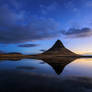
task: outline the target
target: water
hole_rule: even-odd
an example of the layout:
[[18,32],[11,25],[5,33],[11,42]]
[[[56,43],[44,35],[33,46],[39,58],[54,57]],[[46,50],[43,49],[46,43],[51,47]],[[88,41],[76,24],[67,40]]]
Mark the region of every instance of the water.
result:
[[77,59],[72,62],[68,65],[66,66],[62,74],[67,77],[71,76],[84,77],[92,78],[92,58],[80,58],[82,59]]
[[[56,63],[52,64],[52,65],[48,63],[43,61],[43,60],[27,59],[20,60],[18,61],[4,60],[0,61],[0,71],[6,71],[4,70],[8,71],[12,71],[10,70],[15,71],[23,71],[29,73],[39,74],[40,76],[40,74],[52,76],[59,77],[63,77],[61,76],[65,77],[74,76],[89,77],[92,77],[92,70],[91,72],[92,68],[92,59],[90,58],[80,58],[82,59],[77,59],[71,62],[63,67],[63,71],[62,68],[62,66],[58,66],[62,63],[58,63],[56,69],[52,67],[57,64]],[[61,68],[61,72],[59,69],[57,68]],[[59,71],[59,75],[58,73]]]
[[49,91],[57,92],[61,92],[63,89],[63,92],[69,92],[67,91],[74,92],[92,92],[92,58],[79,58],[81,59],[76,59],[70,62],[63,64],[59,62],[60,63],[52,62],[44,60],[26,59],[16,61],[8,60],[1,60],[0,63],[0,92],[8,92],[5,90],[16,92],[21,92],[20,90],[22,90],[22,92],[26,92],[30,92],[30,90],[34,92],[41,91],[51,92]]

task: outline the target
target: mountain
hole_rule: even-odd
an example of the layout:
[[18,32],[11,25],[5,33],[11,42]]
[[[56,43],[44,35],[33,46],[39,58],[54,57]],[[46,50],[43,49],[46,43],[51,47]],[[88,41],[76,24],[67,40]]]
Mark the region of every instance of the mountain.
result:
[[59,40],[57,40],[53,46],[42,54],[49,55],[55,55],[68,56],[76,56],[78,54],[76,54],[65,47],[61,41]]

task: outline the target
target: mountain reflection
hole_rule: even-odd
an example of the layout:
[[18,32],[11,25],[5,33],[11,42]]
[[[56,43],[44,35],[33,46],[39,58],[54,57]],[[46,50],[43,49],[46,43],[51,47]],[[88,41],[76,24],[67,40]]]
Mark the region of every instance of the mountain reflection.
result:
[[69,58],[65,57],[60,57],[62,58],[52,59],[53,58],[49,59],[43,59],[43,61],[50,65],[59,76],[60,72],[61,74],[65,66],[75,60],[77,58],[67,57]]
[[[71,63],[73,61],[78,58],[77,57],[54,57],[54,58],[42,59],[42,61],[44,61],[42,64],[44,64],[46,62],[47,64],[50,65],[57,74],[58,76],[60,73],[62,73],[65,67],[67,64]],[[34,69],[33,67],[30,66],[16,66],[16,69],[26,69],[26,70],[31,70]],[[19,61],[23,59],[16,59],[16,58],[13,58],[13,59],[8,59],[9,61]],[[1,61],[4,61],[5,59],[2,59]],[[35,60],[39,60],[39,59],[35,59]],[[7,59],[6,59],[7,60]]]

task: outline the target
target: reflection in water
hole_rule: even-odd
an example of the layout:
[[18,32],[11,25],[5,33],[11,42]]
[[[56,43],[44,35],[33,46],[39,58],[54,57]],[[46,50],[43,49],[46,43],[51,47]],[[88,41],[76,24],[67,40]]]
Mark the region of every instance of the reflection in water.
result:
[[[40,75],[41,74],[55,76],[59,77],[60,75],[60,77],[63,76],[61,77],[75,76],[79,76],[92,77],[92,71],[91,73],[92,67],[92,58],[80,58],[64,57],[59,57],[55,58],[45,59],[41,60],[31,59],[15,60],[17,59],[9,60],[1,60],[0,63],[0,70],[18,70],[22,71],[22,70],[26,72],[35,73]],[[19,61],[17,62],[12,62],[14,61]],[[59,76],[57,76],[58,74]]]
[[71,58],[73,57],[69,58],[63,57],[62,58],[52,59],[54,58],[48,59],[43,59],[43,61],[49,64],[54,70],[58,75],[62,72],[65,66],[70,63],[77,58]]
[[[62,57],[64,58],[52,59],[45,59],[42,61],[43,60],[25,59],[21,60],[18,62],[13,62],[9,60],[1,62],[0,63],[0,92],[35,92],[52,92],[50,91],[57,92],[92,92],[92,71],[91,73],[92,67],[92,59],[84,59],[68,58]],[[65,73],[66,73],[71,76],[65,77],[65,76],[61,78],[61,77],[58,76],[63,76],[64,74]],[[62,71],[62,75],[56,75],[61,73]],[[91,78],[88,77],[91,75]],[[81,75],[83,75],[84,76],[79,76]],[[54,69],[55,71],[55,72],[53,71]],[[74,76],[71,75],[76,75]],[[64,72],[63,70],[64,68]],[[28,71],[29,69],[29,73]],[[77,74],[78,76],[76,76]],[[22,69],[24,70],[21,70]],[[44,74],[46,75],[43,75]],[[86,75],[88,76],[85,76]]]
[[16,69],[23,69],[30,70],[34,70],[35,68],[36,67],[26,66],[17,66]]
[[84,77],[91,77],[92,79],[92,58],[79,58],[81,59],[77,59],[71,63],[64,69],[63,73],[62,73],[64,77],[74,76],[78,76],[79,78],[79,76]]
[[[34,70],[38,71],[40,72],[44,69],[41,69],[42,68],[43,68],[45,64],[46,66],[45,65],[46,68],[47,73],[48,72],[52,72],[48,69],[50,65],[52,68],[56,73],[58,76],[62,71],[63,73],[63,70],[67,64],[68,64],[75,60],[77,58],[71,57],[59,57],[55,58],[45,59],[41,60],[44,62],[39,62],[41,63],[40,64],[39,64],[35,63],[40,60],[35,60],[37,59],[33,60],[35,59],[31,60],[33,59],[28,59],[28,63],[24,58],[23,60],[17,59],[7,60],[9,61],[20,61],[15,63],[17,64],[16,69],[20,69],[23,70],[21,69],[26,70]],[[23,61],[22,64],[24,61],[24,63],[21,67],[20,62]],[[41,64],[43,64],[43,67],[40,66],[40,65]],[[15,64],[13,63],[12,63],[13,66]],[[7,63],[10,64],[12,64],[10,63],[12,62]],[[40,67],[40,70],[40,71],[39,70],[39,66]],[[11,68],[8,66],[7,66],[7,67]]]

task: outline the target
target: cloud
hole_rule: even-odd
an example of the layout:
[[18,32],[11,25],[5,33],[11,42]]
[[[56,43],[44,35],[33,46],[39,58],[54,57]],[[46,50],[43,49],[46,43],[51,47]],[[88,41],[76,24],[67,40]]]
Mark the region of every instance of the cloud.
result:
[[40,5],[41,11],[42,14],[46,14],[53,13],[54,12],[55,14],[55,10],[56,12],[58,7],[59,9],[59,4],[56,2],[54,2],[48,5],[49,6],[44,5]]
[[26,48],[31,47],[35,47],[40,45],[36,44],[22,44],[24,45],[19,45],[19,47],[28,47]]
[[91,0],[86,2],[85,3],[86,7],[92,7],[92,1]]
[[47,50],[44,49],[39,50],[43,52]]
[[34,15],[31,16],[29,12],[21,10],[18,12],[13,11],[8,5],[2,5],[4,6],[0,6],[0,43],[8,44],[23,43],[29,41],[35,40],[39,40],[44,39],[51,38],[55,37],[59,35],[59,29],[58,31],[59,23],[54,20],[55,19],[47,18],[41,18],[43,17],[38,18],[37,16],[32,16]]
[[70,29],[66,31],[64,30],[63,29],[62,34],[66,36],[66,37],[75,38],[79,38],[92,36],[92,29],[88,28],[76,29],[78,28],[70,28]]
[[1,50],[0,49],[0,54],[4,54],[5,52]]

